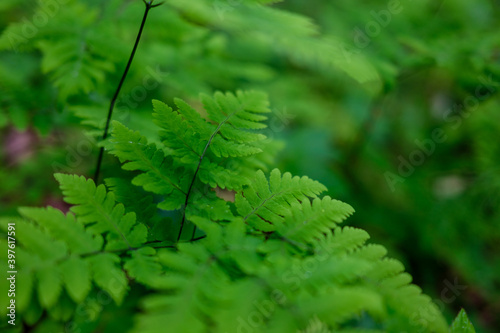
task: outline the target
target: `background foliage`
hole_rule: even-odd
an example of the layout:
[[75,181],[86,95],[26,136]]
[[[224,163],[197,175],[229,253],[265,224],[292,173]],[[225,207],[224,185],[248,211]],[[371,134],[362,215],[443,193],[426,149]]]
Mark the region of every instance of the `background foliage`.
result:
[[[151,99],[158,99],[172,105],[176,96],[193,105],[199,104],[198,94],[240,89],[256,89],[268,92],[273,109],[265,135],[287,142],[276,159],[278,168],[296,175],[306,174],[326,185],[330,196],[350,204],[357,212],[344,223],[367,230],[375,242],[382,244],[403,263],[418,284],[442,306],[449,319],[464,306],[478,331],[493,332],[500,326],[500,280],[499,224],[500,174],[499,105],[498,92],[500,79],[498,5],[494,0],[468,1],[295,1],[278,2],[267,8],[260,5],[277,1],[211,0],[182,1],[170,0],[150,13],[145,33],[120,98],[114,118],[154,142],[158,142],[151,114]],[[1,157],[0,178],[0,207],[2,216],[15,216],[17,207],[52,205],[66,210],[56,182],[51,175],[56,172],[92,175],[97,152],[95,141],[102,129],[105,112],[128,57],[141,17],[142,1],[60,1],[7,1],[0,3],[0,113]],[[107,153],[103,171],[104,177],[125,175],[116,159]],[[126,306],[113,311],[127,311]]]

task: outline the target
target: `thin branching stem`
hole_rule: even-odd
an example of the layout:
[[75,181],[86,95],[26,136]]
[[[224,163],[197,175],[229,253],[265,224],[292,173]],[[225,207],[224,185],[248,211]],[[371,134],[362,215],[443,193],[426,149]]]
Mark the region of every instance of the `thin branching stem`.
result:
[[[147,18],[149,11],[153,8],[163,4],[163,2],[153,5],[154,0],[148,1],[143,0],[146,7],[138,34],[133,48],[127,64],[123,74],[115,92],[111,100],[109,108],[106,122],[102,138],[103,142],[108,136],[109,127],[113,112],[115,104],[120,92],[127,75],[132,63],[134,57],[142,34]],[[104,147],[101,147],[100,149],[94,176],[94,180],[97,184],[99,180],[100,171],[104,152]]]
[[[189,197],[192,191],[196,178],[201,166],[202,162],[213,139],[217,135],[221,128],[229,119],[232,115],[233,116],[238,110],[230,114],[218,125],[216,129],[212,134],[204,148],[203,152],[200,156],[198,165],[192,178],[189,188],[187,192],[185,201],[184,205],[184,209],[177,241],[179,241],[181,237],[182,232],[185,221],[187,207],[189,203]],[[194,227],[191,239],[195,239],[194,238],[196,231],[196,225]]]

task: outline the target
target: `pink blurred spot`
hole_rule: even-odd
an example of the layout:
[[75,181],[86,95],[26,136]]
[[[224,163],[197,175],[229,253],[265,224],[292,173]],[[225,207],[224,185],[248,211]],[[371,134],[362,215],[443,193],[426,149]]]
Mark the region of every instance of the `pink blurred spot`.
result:
[[35,146],[38,141],[38,138],[36,134],[33,130],[29,129],[23,132],[21,132],[13,128],[11,128],[7,134],[3,146],[6,156],[8,165],[13,165],[18,164],[25,160],[29,158],[33,155]]

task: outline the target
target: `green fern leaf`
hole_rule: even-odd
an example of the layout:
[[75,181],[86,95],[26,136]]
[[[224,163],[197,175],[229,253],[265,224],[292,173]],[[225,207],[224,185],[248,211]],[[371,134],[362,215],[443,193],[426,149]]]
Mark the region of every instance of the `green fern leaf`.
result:
[[65,215],[59,210],[52,207],[42,208],[25,208],[19,208],[20,214],[29,219],[37,221],[39,225],[44,227],[54,239],[64,240],[65,244],[72,253],[78,254],[82,254],[100,250],[103,242],[101,235],[93,235],[85,230],[82,224],[77,223],[74,215],[70,213]]
[[462,308],[459,313],[451,325],[449,333],[475,333],[475,330],[466,313]]
[[167,322],[171,331],[180,333],[197,332],[203,332],[206,324],[210,325],[216,304],[220,306],[228,297],[227,289],[229,284],[229,279],[218,266],[214,264],[214,260],[206,250],[197,244],[184,244],[179,247],[183,249],[184,254],[177,254],[166,251],[159,252],[159,261],[172,271],[162,279],[161,288],[169,293],[147,297],[143,304],[147,314],[139,317],[134,332],[155,332]]
[[48,315],[55,320],[61,322],[66,322],[71,319],[74,314],[76,307],[75,303],[69,298],[67,294],[63,292],[59,298],[57,303],[53,306],[47,309]]
[[66,98],[70,95],[81,92],[88,93],[95,88],[96,84],[104,81],[106,73],[114,70],[114,65],[108,61],[94,57],[89,53],[85,52],[85,43],[83,46],[81,39],[72,36],[67,39],[55,42],[51,41],[41,41],[37,43],[37,47],[44,53],[44,58],[42,62],[42,69],[44,73],[49,73],[56,87],[60,88],[60,94],[62,99]]
[[[96,88],[97,84],[104,82],[106,74],[113,72],[115,68],[114,63],[110,61],[117,49],[116,44],[120,44],[117,40],[113,46],[100,42],[104,38],[110,40],[114,29],[104,20],[100,21],[99,13],[95,7],[76,1],[72,1],[59,4],[48,1],[39,1],[33,15],[34,21],[25,20],[11,24],[3,33],[0,38],[0,49],[8,49],[16,51],[30,51],[37,48],[42,54],[41,69],[44,73],[49,75],[54,85],[58,90],[60,98],[65,99],[69,96],[83,92],[88,93]],[[48,22],[36,24],[36,18],[46,18],[49,14]]]
[[349,253],[362,246],[370,238],[367,232],[361,229],[350,227],[345,227],[343,228],[336,228],[333,234],[327,234],[324,238],[320,239],[315,248],[315,252],[319,255],[329,255]]
[[[65,243],[59,240],[56,241],[34,225],[23,220],[16,220],[16,240],[23,244],[24,249],[28,252],[36,254],[36,257],[45,260],[55,261],[61,259],[67,255],[67,247]],[[32,257],[32,264],[38,263],[36,259]]]
[[179,209],[184,202],[189,179],[184,175],[182,170],[175,166],[171,156],[166,156],[163,150],[157,148],[155,144],[148,144],[148,140],[137,132],[131,131],[118,122],[113,121],[113,148],[111,153],[115,155],[124,163],[122,167],[126,170],[139,170],[143,172],[132,180],[133,185],[141,186],[147,191],[165,196],[165,200],[159,204],[159,208],[167,210]]
[[78,221],[84,224],[92,224],[86,229],[98,234],[107,233],[107,243],[105,247],[106,250],[131,248],[139,246],[145,242],[147,238],[147,230],[144,225],[136,223],[135,218],[135,213],[124,213],[124,208],[122,204],[116,205],[113,193],[106,193],[105,185],[99,185],[97,188],[92,180],[86,180],[83,176],[56,174],[55,177],[60,183],[66,202],[76,205],[70,208],[77,216]]
[[135,279],[139,282],[145,285],[155,287],[159,287],[162,273],[162,266],[158,262],[156,255],[156,251],[152,248],[148,247],[144,247],[132,253],[132,257],[126,261],[124,267],[127,271],[129,276]]
[[162,141],[187,168],[199,171],[198,175],[201,181],[215,187],[234,189],[240,189],[242,185],[248,181],[236,173],[232,172],[231,168],[222,167],[220,163],[225,163],[228,157],[239,158],[248,158],[262,153],[261,143],[266,137],[262,134],[254,131],[267,127],[261,122],[268,118],[262,114],[270,112],[266,95],[258,92],[243,92],[239,91],[234,95],[230,93],[223,94],[219,92],[215,93],[213,98],[206,95],[201,96],[204,107],[208,116],[208,120],[202,118],[198,112],[182,100],[175,99],[177,110],[174,110],[165,104],[158,101],[153,101],[155,123],[161,128],[160,135]]
[[300,203],[292,203],[290,210],[286,215],[284,223],[276,222],[277,232],[287,239],[303,243],[308,243],[312,244],[316,239],[322,239],[324,235],[331,232],[331,229],[335,228],[337,224],[341,222],[354,212],[353,208],[349,205],[326,196],[322,199],[316,198],[311,202],[307,200]]
[[126,179],[120,178],[106,178],[104,181],[109,190],[114,193],[116,200],[124,205],[127,212],[136,212],[137,221],[147,226],[151,235],[148,236],[155,237],[151,233],[151,229],[158,223],[163,222],[158,215],[157,205],[154,202],[153,196],[131,184],[131,182]]
[[258,41],[265,47],[270,48],[300,64],[313,69],[328,70],[335,72],[342,71],[361,83],[373,81],[380,81],[380,77],[374,66],[357,49],[349,48],[338,38],[330,36],[319,36],[319,27],[308,18],[298,14],[288,12],[271,7],[258,5],[254,2],[241,2],[236,5],[224,2],[214,2],[210,0],[201,0],[187,4],[178,0],[173,0],[168,3],[187,17],[194,19],[201,25],[210,25],[237,34],[242,34],[253,42]]
[[96,284],[102,289],[107,292],[110,296],[118,305],[121,304],[128,288],[127,278],[124,273],[118,265],[121,262],[120,257],[115,254],[109,253],[103,253],[89,258],[89,260],[93,278]]
[[91,275],[88,261],[75,256],[65,261],[59,266],[62,279],[70,297],[72,298],[74,302],[78,304],[84,301],[91,289]]
[[58,267],[54,265],[46,265],[37,272],[38,288],[38,296],[41,305],[45,308],[49,308],[53,306],[57,301],[62,290],[62,281],[60,271]]
[[299,301],[300,310],[307,316],[311,317],[316,315],[322,321],[334,327],[338,327],[338,325],[348,319],[352,318],[354,313],[358,313],[362,311],[366,311],[376,318],[384,315],[385,309],[383,298],[378,293],[367,288],[353,287],[345,287],[341,288],[333,288],[322,293],[322,294]]
[[32,272],[22,270],[17,273],[16,279],[16,284],[18,288],[16,292],[16,306],[19,312],[23,313],[29,308],[32,302],[32,297],[35,285],[34,276]]
[[276,169],[271,172],[269,183],[262,171],[258,171],[253,181],[242,193],[237,195],[235,203],[240,215],[244,216],[244,220],[257,230],[266,231],[274,231],[276,228],[275,223],[283,223],[284,217],[289,213],[290,205],[299,201],[308,200],[315,197],[326,189],[323,185],[306,177],[292,177],[290,173],[286,173],[282,176],[279,170]]

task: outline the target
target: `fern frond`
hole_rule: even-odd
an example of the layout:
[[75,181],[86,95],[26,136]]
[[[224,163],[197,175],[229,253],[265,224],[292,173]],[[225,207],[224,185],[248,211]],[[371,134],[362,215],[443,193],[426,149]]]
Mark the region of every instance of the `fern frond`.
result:
[[200,0],[189,4],[176,0],[167,2],[186,16],[196,20],[203,25],[209,25],[216,26],[238,36],[260,42],[265,46],[311,69],[329,70],[335,72],[342,71],[359,82],[379,81],[380,77],[374,66],[356,49],[350,48],[341,40],[332,36],[323,37],[319,36],[319,27],[308,18],[298,14],[288,12],[271,7],[258,5],[254,2],[241,2],[235,5],[221,1],[214,4],[212,0]]
[[315,240],[321,239],[346,218],[354,212],[353,208],[349,205],[337,200],[332,199],[327,196],[321,199],[319,198],[314,199],[311,203],[308,199],[299,203],[292,203],[290,210],[286,215],[283,223],[277,222],[276,227],[277,232],[287,239],[303,243],[313,244]]
[[[42,63],[42,72],[49,73],[54,85],[60,89],[60,95],[63,100],[70,95],[81,92],[88,93],[94,89],[97,83],[103,83],[107,73],[114,71],[114,64],[104,59],[100,59],[88,52],[85,52],[86,46],[84,41],[82,46],[81,36],[70,36],[66,40],[54,42],[52,41],[41,41],[37,43],[37,47],[43,52],[44,56]],[[79,79],[75,80],[76,76]]]
[[335,229],[333,234],[330,233],[318,241],[314,251],[319,255],[329,255],[350,253],[364,245],[366,241],[370,238],[369,234],[365,231],[361,229],[350,227],[339,228],[339,227]]
[[111,153],[118,157],[123,164],[122,168],[126,170],[136,170],[144,172],[133,178],[132,183],[137,186],[141,186],[147,191],[164,196],[164,201],[159,204],[159,208],[167,210],[171,210],[180,208],[186,197],[186,190],[189,183],[189,175],[174,164],[174,160],[154,144],[149,144],[147,139],[137,132],[128,129],[117,121],[113,121],[113,146]]
[[[18,239],[24,251],[29,251],[26,255],[28,261],[24,262],[21,254],[21,264],[24,273],[32,272],[36,274],[29,279],[35,278],[38,283],[37,289],[40,302],[44,308],[51,308],[58,299],[64,285],[69,295],[74,302],[79,303],[83,302],[91,290],[91,281],[95,281],[98,286],[109,293],[117,303],[121,302],[127,289],[127,281],[121,269],[116,266],[120,261],[119,257],[115,254],[101,252],[103,245],[103,240],[100,234],[96,235],[94,233],[97,229],[90,227],[85,229],[81,220],[70,213],[66,215],[54,208],[49,207],[45,209],[39,208],[24,208],[20,209],[21,214],[37,224],[31,224],[21,220],[17,222],[21,231]],[[49,249],[57,251],[58,255],[43,253]],[[66,182],[64,178],[59,177],[60,181],[70,187],[70,181]],[[76,181],[85,181],[84,179],[71,176]],[[111,242],[110,250],[117,249]],[[137,244],[131,236],[131,244]],[[85,223],[89,221],[84,219]]]
[[[174,110],[165,104],[158,101],[153,101],[155,123],[161,128],[160,137],[165,146],[160,149],[154,144],[149,144],[146,138],[116,122],[112,122],[114,127],[111,152],[118,157],[124,164],[123,168],[127,170],[138,170],[144,172],[132,180],[134,185],[142,186],[145,190],[166,196],[164,201],[158,207],[166,210],[179,209],[185,200],[194,181],[198,180],[215,188],[239,189],[250,180],[238,172],[245,168],[245,161],[261,153],[261,142],[267,137],[254,131],[265,127],[262,121],[267,118],[261,114],[270,113],[266,95],[256,92],[237,92],[237,95],[216,93],[213,98],[203,95],[202,99],[210,121],[203,119],[199,113],[182,100],[175,100],[178,109]],[[258,158],[248,163],[255,165],[260,162]],[[227,157],[235,157],[237,161],[228,161]]]
[[119,265],[121,261],[120,257],[113,253],[101,253],[88,258],[92,268],[92,275],[96,285],[107,292],[117,304],[121,304],[128,288],[128,282],[125,274]]
[[148,228],[148,238],[154,239],[155,235],[152,235],[152,230],[157,223],[165,222],[159,217],[156,204],[154,203],[153,196],[147,192],[132,185],[128,180],[121,178],[106,178],[104,180],[107,187],[115,196],[116,201],[123,204],[127,212],[135,212],[137,221],[147,226]]
[[[85,302],[92,290],[92,281],[110,294],[118,304],[122,301],[127,289],[127,281],[120,267],[115,266],[119,261],[119,257],[115,254],[101,252],[103,241],[101,235],[93,235],[85,230],[72,214],[65,215],[53,208],[21,208],[21,213],[32,222],[22,219],[1,219],[0,224],[1,230],[7,230],[7,222],[14,222],[16,226],[16,266],[18,270],[16,277],[16,307],[26,321],[30,323],[30,318],[36,321],[44,309],[48,310],[53,318],[59,320],[70,317],[77,304]],[[107,256],[113,256],[114,261],[106,261],[100,260]],[[7,258],[0,258],[0,262],[7,264]]]
[[124,267],[130,277],[147,286],[154,287],[159,287],[163,270],[161,265],[158,263],[158,259],[156,255],[156,250],[150,247],[145,247],[133,252],[130,259],[126,260]]
[[67,291],[71,298],[77,303],[82,303],[90,291],[92,286],[91,284],[92,280],[91,276],[90,265],[88,261],[77,256],[73,256],[61,263],[60,268],[61,278]]
[[162,129],[159,134],[164,144],[171,149],[173,155],[179,157],[181,162],[189,165],[193,165],[198,162],[205,146],[210,137],[210,128],[209,124],[205,122],[197,112],[182,101],[177,99],[176,103],[181,105],[178,112],[176,112],[166,104],[153,99],[154,115],[153,113],[155,123]]
[[262,114],[270,112],[266,95],[258,92],[243,92],[239,91],[234,95],[230,93],[223,94],[219,92],[215,93],[213,98],[203,94],[201,98],[208,116],[208,120],[202,118],[198,112],[182,100],[176,99],[177,111],[158,101],[153,101],[155,112],[155,122],[163,130],[159,133],[163,143],[172,150],[174,155],[179,158],[180,162],[190,166],[194,170],[198,170],[201,181],[220,188],[238,189],[247,181],[229,170],[220,166],[227,157],[246,158],[263,152],[259,145],[266,137],[262,134],[254,131],[267,127],[261,122],[268,118]]
[[289,173],[282,174],[276,169],[271,172],[269,182],[262,171],[257,172],[255,178],[249,186],[244,190],[242,194],[237,194],[235,203],[240,215],[244,217],[244,220],[257,230],[264,231],[272,231],[276,230],[275,223],[283,223],[284,217],[289,213],[291,205],[300,201],[304,201],[315,197],[326,189],[322,184],[307,177],[294,177]]
[[380,294],[368,288],[347,286],[343,286],[340,288],[332,288],[324,291],[319,295],[312,297],[308,295],[302,299],[299,298],[298,303],[300,307],[300,311],[304,313],[306,317],[318,316],[319,319],[333,327],[339,327],[341,323],[353,318],[354,314],[366,311],[376,318],[382,317],[386,312],[383,299]]
[[453,322],[450,329],[450,333],[475,333],[475,330],[466,313],[462,308],[459,313]]
[[87,229],[96,234],[100,234],[107,233],[106,240],[105,250],[134,248],[141,245],[146,241],[147,235],[147,230],[144,224],[136,223],[135,213],[126,213],[123,204],[116,204],[113,193],[107,193],[104,185],[95,186],[94,181],[86,179],[82,176],[59,174],[55,174],[55,178],[59,181],[66,202],[74,205],[71,209],[77,216],[78,222],[88,225]]
[[445,332],[447,329],[447,325],[444,319],[440,315],[437,307],[428,296],[423,294],[421,289],[414,285],[410,284],[411,278],[408,274],[404,273],[404,267],[399,261],[392,259],[384,258],[387,252],[385,248],[379,245],[370,244],[357,249],[352,253],[353,257],[363,259],[373,263],[372,267],[363,277],[364,281],[371,285],[383,296],[387,306],[398,320],[391,322],[390,330],[400,330],[406,327],[410,327],[412,322],[416,322],[415,318],[428,330],[432,332]]
[[179,254],[166,251],[161,251],[158,256],[159,262],[170,268],[170,272],[162,279],[160,289],[168,291],[168,293],[148,297],[143,303],[147,314],[138,317],[134,332],[158,332],[158,327],[163,327],[164,323],[168,323],[168,329],[173,332],[204,332],[204,327],[213,325],[213,316],[219,306],[226,301],[230,282],[228,276],[214,263],[215,259],[203,247],[196,244],[185,244],[178,247],[183,251]]
[[39,225],[45,229],[52,238],[64,241],[68,249],[75,254],[83,254],[101,250],[103,243],[103,238],[99,235],[94,235],[85,230],[83,225],[77,222],[75,216],[71,214],[64,215],[61,211],[52,207],[42,208],[28,208],[24,207],[19,209],[20,214],[28,219],[36,221]]

